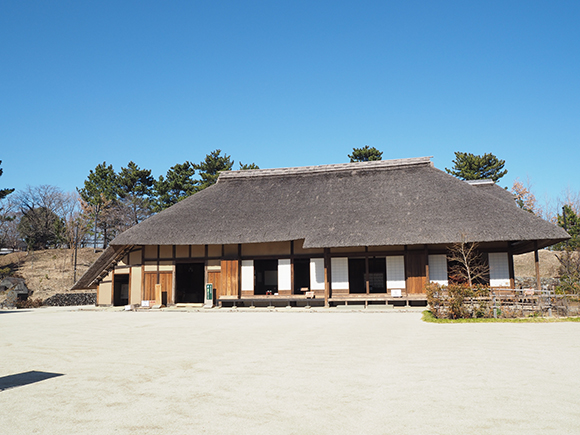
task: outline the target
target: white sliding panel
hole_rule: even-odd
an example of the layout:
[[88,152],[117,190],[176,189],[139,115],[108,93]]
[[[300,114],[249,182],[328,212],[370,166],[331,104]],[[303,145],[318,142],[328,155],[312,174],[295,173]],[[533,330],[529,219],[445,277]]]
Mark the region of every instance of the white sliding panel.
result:
[[310,290],[325,290],[324,275],[324,258],[314,258],[310,260]]
[[387,270],[387,289],[402,289],[406,288],[405,277],[405,271],[404,256],[386,256]]
[[509,267],[508,258],[508,253],[504,252],[499,253],[489,253],[489,263],[490,285],[492,287],[510,287]]
[[291,290],[291,268],[290,259],[278,259],[278,291],[283,290]]
[[254,264],[253,260],[242,260],[241,267],[241,282],[242,288],[241,286],[242,291],[254,291]]
[[447,258],[445,254],[438,255],[428,255],[429,273],[429,281],[443,286],[448,286]]
[[349,289],[348,264],[348,258],[344,257],[345,258],[331,258],[331,275],[332,289]]

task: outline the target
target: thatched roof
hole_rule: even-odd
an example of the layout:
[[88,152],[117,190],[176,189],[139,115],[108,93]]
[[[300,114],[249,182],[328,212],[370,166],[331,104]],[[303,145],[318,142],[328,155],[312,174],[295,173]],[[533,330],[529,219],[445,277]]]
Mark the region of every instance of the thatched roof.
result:
[[455,243],[465,237],[469,240],[481,242],[520,241],[519,250],[523,251],[532,249],[527,241],[537,241],[540,249],[569,237],[562,229],[517,207],[509,193],[494,184],[464,182],[433,167],[429,158],[408,159],[307,167],[223,172],[216,184],[186,199],[119,235],[111,244],[115,246],[144,245],[228,244],[285,241],[304,239],[304,248],[434,244]]

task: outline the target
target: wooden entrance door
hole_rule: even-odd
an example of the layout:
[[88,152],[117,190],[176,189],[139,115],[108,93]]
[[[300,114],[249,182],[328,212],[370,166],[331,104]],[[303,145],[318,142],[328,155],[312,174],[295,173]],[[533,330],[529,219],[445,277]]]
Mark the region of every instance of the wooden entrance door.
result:
[[239,274],[238,271],[239,265],[238,260],[221,260],[221,271],[220,276],[221,280],[220,289],[219,296],[238,296],[238,278]]
[[426,281],[426,256],[424,252],[412,253],[414,252],[408,252],[406,260],[406,275],[407,277],[406,282],[408,294],[420,294],[424,293],[424,288]]
[[145,272],[144,275],[143,300],[155,300],[155,285],[161,283],[162,301],[157,301],[157,303],[169,304],[173,304],[173,272]]
[[173,272],[159,272],[159,284],[161,284],[162,298],[162,304],[166,305],[173,304]]

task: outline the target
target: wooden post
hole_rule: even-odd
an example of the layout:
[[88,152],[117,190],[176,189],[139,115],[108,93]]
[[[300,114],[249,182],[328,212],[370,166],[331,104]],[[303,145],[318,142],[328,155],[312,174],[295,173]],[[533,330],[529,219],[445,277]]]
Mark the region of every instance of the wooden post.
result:
[[295,262],[294,254],[294,241],[290,241],[290,257],[291,277],[291,290],[290,294],[292,295],[295,294],[295,284],[294,265],[294,260]]
[[510,283],[510,287],[515,290],[515,273],[514,268],[513,253],[510,245],[508,252],[508,264]]
[[155,284],[155,304],[157,305],[161,305],[162,303],[162,285],[160,284]]
[[534,251],[535,267],[537,284],[536,287],[537,290],[541,290],[541,283],[540,274],[539,259],[538,244],[536,240],[534,243]]
[[429,255],[427,246],[425,246],[425,282],[427,285],[430,281],[429,270]]
[[330,265],[330,249],[325,247],[324,252],[324,270],[325,292],[325,308],[329,308],[330,286],[330,278],[331,274]]
[[238,267],[237,281],[238,285],[237,286],[237,295],[238,299],[241,299],[242,293],[241,289],[242,285],[241,280],[241,265],[242,259],[241,261],[242,253],[242,244],[238,244],[238,264],[237,269]]
[[365,282],[366,294],[368,295],[370,292],[370,287],[369,266],[368,246],[365,246]]

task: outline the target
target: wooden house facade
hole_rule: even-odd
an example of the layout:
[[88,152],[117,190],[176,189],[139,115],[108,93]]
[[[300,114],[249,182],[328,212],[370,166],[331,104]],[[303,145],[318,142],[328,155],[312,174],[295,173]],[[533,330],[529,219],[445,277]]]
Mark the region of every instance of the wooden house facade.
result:
[[215,185],[190,197],[119,235],[73,288],[97,288],[97,305],[145,304],[152,300],[166,305],[207,303],[207,283],[212,285],[212,304],[254,305],[260,302],[294,304],[320,303],[327,306],[352,302],[376,302],[424,300],[424,286],[429,281],[448,284],[448,247],[461,241],[477,242],[489,266],[488,284],[495,287],[514,287],[513,255],[540,249],[568,238],[566,231],[517,207],[511,194],[490,181],[464,182],[434,168],[429,158],[397,160],[307,167],[223,172]]

